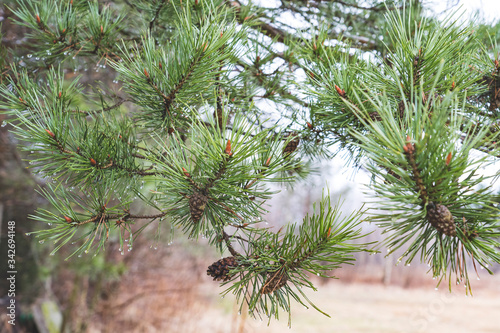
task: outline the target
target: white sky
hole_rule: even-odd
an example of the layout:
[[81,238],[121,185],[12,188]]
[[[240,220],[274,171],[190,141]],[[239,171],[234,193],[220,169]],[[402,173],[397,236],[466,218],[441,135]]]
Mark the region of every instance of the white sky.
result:
[[453,4],[458,3],[458,5],[453,7],[453,9],[457,9],[461,6],[464,11],[466,12],[466,16],[471,16],[475,13],[479,11],[479,14],[484,16],[484,18],[488,21],[496,20],[500,19],[500,0],[434,0],[430,0],[428,6],[432,8],[436,13],[440,13],[451,7],[449,6],[450,1]]

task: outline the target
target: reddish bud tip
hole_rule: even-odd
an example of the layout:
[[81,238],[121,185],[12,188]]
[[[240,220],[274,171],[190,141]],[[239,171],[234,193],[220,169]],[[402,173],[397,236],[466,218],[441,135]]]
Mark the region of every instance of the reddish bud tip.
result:
[[342,89],[336,85],[335,84],[335,88],[337,92],[341,97],[345,97],[345,90]]
[[93,166],[94,166],[98,163],[92,158],[90,158],[90,161]]
[[53,134],[50,130],[46,129],[46,131],[53,139],[55,137],[54,132]]
[[19,98],[20,102],[23,102],[24,104],[24,100],[20,97]]
[[495,67],[497,67],[498,69],[499,65],[499,61],[497,60],[494,61]]
[[58,94],[58,98],[61,98],[62,94],[62,92],[59,92]]
[[184,167],[182,167],[183,172],[186,177],[192,177],[190,175]]
[[103,34],[103,27],[101,24],[100,29],[101,34]]
[[406,141],[406,142],[410,142],[411,141],[411,137],[408,135],[407,134]]
[[329,227],[327,235],[327,238],[329,238],[331,233],[331,227]]
[[149,78],[149,74],[147,70],[145,69],[144,68],[144,73],[147,78]]
[[159,64],[159,68],[162,69],[162,65],[160,61]]
[[231,150],[231,141],[229,140],[228,139],[225,150],[224,152],[229,155],[232,155]]
[[38,14],[36,16],[36,20],[39,25],[41,22],[41,20]]
[[445,162],[447,166],[450,164],[452,158],[452,154],[451,152],[447,155],[446,160],[446,162]]
[[66,31],[66,28],[65,27],[62,31],[63,35]]
[[317,47],[315,42],[313,42],[313,49],[316,50],[317,50]]
[[405,145],[404,144],[403,149],[405,152],[406,153],[410,151],[411,150],[409,150],[407,145]]
[[453,90],[455,87],[455,81],[453,81],[452,84],[451,89]]
[[67,220],[65,221],[69,223],[73,221],[72,220],[70,217],[66,216],[64,216],[64,219]]
[[244,18],[244,21],[248,20],[250,17],[248,16]]
[[119,138],[122,139],[122,137],[123,136],[119,135]]
[[306,121],[308,128],[312,130],[313,129],[313,125],[311,123],[307,122]]
[[205,44],[203,51],[204,52],[205,52],[208,46],[208,42],[206,43]]
[[271,157],[268,157],[268,158],[265,163],[265,166],[269,166],[270,165]]
[[257,56],[256,59],[257,64],[260,60],[260,56]]

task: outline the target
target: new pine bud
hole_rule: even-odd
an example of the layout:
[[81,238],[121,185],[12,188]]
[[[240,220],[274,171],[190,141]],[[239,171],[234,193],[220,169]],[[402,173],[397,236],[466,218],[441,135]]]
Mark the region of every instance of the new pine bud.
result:
[[452,153],[450,152],[447,156],[446,161],[447,162],[445,162],[447,166],[450,164],[452,157]]
[[225,150],[224,152],[230,156],[232,155],[231,148],[231,141],[229,140],[228,139]]

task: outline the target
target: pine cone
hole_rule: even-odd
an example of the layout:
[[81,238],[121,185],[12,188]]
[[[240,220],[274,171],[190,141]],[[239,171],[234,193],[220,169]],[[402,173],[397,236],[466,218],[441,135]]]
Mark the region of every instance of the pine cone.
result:
[[232,275],[228,274],[231,268],[237,267],[237,262],[234,256],[223,258],[215,262],[207,268],[207,275],[212,276],[214,281],[219,281],[221,280],[225,282],[231,279]]
[[291,135],[295,138],[291,140],[290,140],[285,147],[282,154],[284,155],[282,156],[287,156],[293,153],[297,148],[300,142],[300,138],[296,135],[298,134],[293,134]]
[[261,289],[261,293],[264,294],[268,294],[277,290],[281,288],[286,285],[287,281],[287,276],[285,272],[281,272],[277,271],[276,272],[268,274],[266,281]]
[[192,219],[196,224],[200,221],[207,204],[208,200],[208,198],[204,195],[197,192],[193,192],[189,199],[189,206]]
[[427,217],[432,226],[439,232],[444,234],[448,236],[456,236],[456,226],[452,214],[446,206],[439,204],[436,205],[432,203],[427,207]]

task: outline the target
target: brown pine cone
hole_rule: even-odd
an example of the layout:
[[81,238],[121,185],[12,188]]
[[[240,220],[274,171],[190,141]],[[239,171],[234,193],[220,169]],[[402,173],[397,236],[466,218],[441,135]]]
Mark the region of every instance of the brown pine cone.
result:
[[266,281],[261,289],[261,293],[264,294],[268,294],[277,290],[281,288],[286,285],[287,281],[287,276],[285,272],[276,271],[276,272],[268,274]]
[[452,214],[446,206],[439,204],[429,203],[427,210],[427,217],[432,226],[439,232],[444,234],[448,236],[456,236],[456,226]]
[[294,138],[288,142],[284,149],[282,154],[283,156],[287,156],[293,153],[297,148],[300,142],[300,138],[296,135],[298,134],[291,134]]
[[223,258],[213,263],[213,264],[208,267],[207,271],[207,275],[208,275],[214,278],[213,281],[219,281],[221,280],[225,282],[231,279],[232,275],[228,274],[231,268],[237,267],[237,262],[234,256]]
[[195,191],[190,197],[189,200],[189,206],[191,215],[193,222],[197,223],[200,221],[207,204],[208,200],[206,196]]

